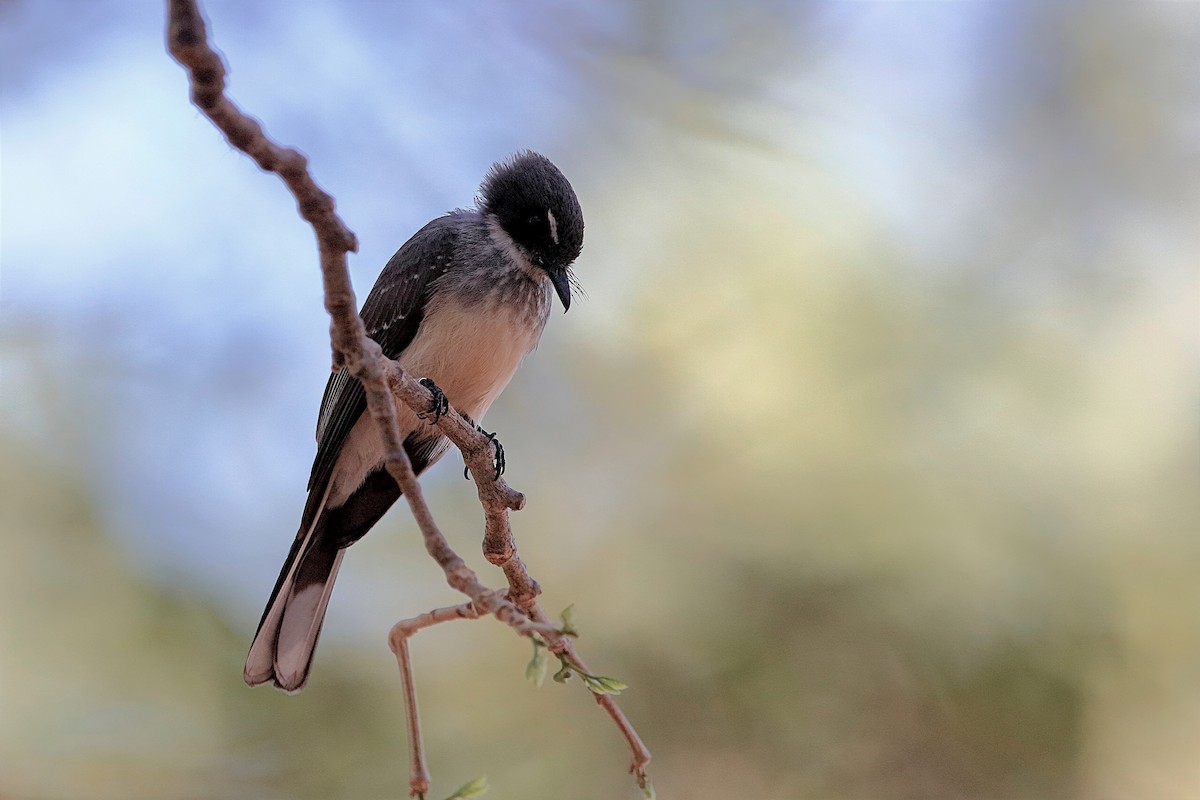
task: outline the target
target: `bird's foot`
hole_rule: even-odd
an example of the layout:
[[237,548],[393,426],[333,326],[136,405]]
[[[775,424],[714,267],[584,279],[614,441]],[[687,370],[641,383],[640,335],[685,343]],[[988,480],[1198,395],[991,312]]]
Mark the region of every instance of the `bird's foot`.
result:
[[[494,455],[493,463],[495,471],[494,475],[494,479],[499,479],[506,470],[505,452],[504,448],[495,433],[489,432],[485,430],[477,424],[475,424],[476,430],[485,435],[493,445]],[[464,465],[464,478],[469,480],[469,468]]]
[[430,413],[434,416],[429,424],[436,424],[449,408],[448,400],[440,388],[429,378],[421,378],[418,382],[432,393],[432,397],[431,406],[426,412],[418,415],[421,419],[426,419]]

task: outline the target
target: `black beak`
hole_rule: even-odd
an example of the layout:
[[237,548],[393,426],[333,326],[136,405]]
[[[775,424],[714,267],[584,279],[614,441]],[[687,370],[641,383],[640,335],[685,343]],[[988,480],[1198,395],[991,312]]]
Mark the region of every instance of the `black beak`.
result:
[[567,269],[559,269],[557,270],[547,270],[549,277],[564,307],[564,314],[569,309],[571,301],[571,295]]

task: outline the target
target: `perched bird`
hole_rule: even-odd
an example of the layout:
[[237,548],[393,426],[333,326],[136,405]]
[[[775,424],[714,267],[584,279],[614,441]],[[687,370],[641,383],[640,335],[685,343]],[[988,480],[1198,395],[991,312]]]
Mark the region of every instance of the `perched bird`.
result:
[[[435,399],[448,403],[478,423],[513,375],[522,359],[536,347],[548,318],[555,292],[566,310],[571,305],[571,265],[581,251],[585,221],[571,184],[550,160],[527,150],[493,166],[483,181],[474,209],[456,210],[429,222],[401,247],[383,269],[360,311],[369,336],[381,346],[383,353],[434,390]],[[346,548],[364,535],[402,494],[384,466],[382,440],[366,409],[363,387],[342,368],[330,377],[321,403],[316,432],[318,446],[299,529],[260,622],[245,664],[244,679],[251,686],[269,682],[290,693],[304,687],[336,575]],[[418,475],[445,453],[449,442],[423,417],[397,401],[399,423],[405,449]]]

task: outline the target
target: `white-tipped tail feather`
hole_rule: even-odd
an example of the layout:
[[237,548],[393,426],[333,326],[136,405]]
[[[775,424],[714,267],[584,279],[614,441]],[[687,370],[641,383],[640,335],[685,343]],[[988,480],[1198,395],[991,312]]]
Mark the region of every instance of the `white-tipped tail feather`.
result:
[[290,693],[299,691],[304,686],[337,574],[344,552],[314,536],[319,525],[324,507],[323,503],[302,539],[296,542],[283,569],[275,592],[261,622],[247,657],[243,676],[246,683],[253,686],[269,682]]
[[321,579],[291,593],[281,621],[275,652],[274,668],[276,685],[288,692],[298,691],[304,687],[318,640],[344,550],[338,548],[333,555],[331,562],[319,566],[326,573]]
[[[318,549],[298,555],[265,617],[248,654],[244,671],[244,679],[250,686],[271,682],[287,692],[298,692],[305,684],[344,550],[328,553]],[[297,576],[303,577],[304,585],[297,587]]]

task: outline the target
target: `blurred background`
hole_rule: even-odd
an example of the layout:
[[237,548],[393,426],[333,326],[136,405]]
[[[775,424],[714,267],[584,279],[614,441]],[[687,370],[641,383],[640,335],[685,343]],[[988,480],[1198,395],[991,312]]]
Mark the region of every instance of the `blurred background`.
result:
[[[1200,466],[1197,254],[1200,250],[1200,4],[1185,2],[1094,4],[627,0],[439,3],[207,1],[212,36],[231,64],[231,95],[280,141],[300,147],[363,245],[350,264],[361,298],[397,246],[432,216],[469,203],[489,164],[522,147],[544,151],[573,179],[589,225],[577,274],[588,296],[549,324],[541,346],[487,418],[508,448],[508,480],[530,497],[513,528],[550,611],[574,603],[586,659],[631,686],[621,700],[656,756],[650,771],[661,798],[1200,798]],[[297,697],[242,685],[242,660],[303,506],[315,418],[330,359],[313,238],[278,179],[261,173],[188,104],[185,74],[164,52],[161,2],[0,2],[2,145],[0,508],[0,798],[375,798],[404,796],[407,782],[401,688],[384,638],[393,620],[456,601],[400,507],[346,558],[309,687]],[[522,675],[532,649],[498,623],[453,623],[421,633],[413,643],[435,798],[484,773],[495,797],[636,798],[623,742],[580,685],[533,687]],[[423,481],[444,531],[490,583],[503,583],[478,553],[482,525],[474,492],[450,456]]]

